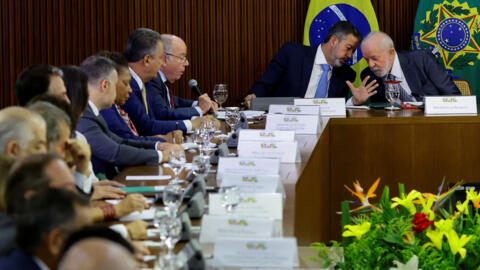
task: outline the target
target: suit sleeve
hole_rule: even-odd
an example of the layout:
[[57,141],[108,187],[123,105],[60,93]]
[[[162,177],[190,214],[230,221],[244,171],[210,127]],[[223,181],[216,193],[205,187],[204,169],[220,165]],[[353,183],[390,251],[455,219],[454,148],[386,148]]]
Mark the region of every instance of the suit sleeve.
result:
[[161,84],[154,79],[146,84],[149,97],[148,101],[155,117],[155,119],[160,120],[172,119],[179,120],[184,120],[191,119],[191,117],[199,115],[197,111],[192,107],[186,108],[178,108],[172,109],[168,107],[168,101],[165,96],[165,95],[161,93],[166,91]]
[[259,97],[271,96],[276,88],[278,83],[284,74],[285,70],[288,65],[288,44],[285,44],[272,59],[267,69],[259,80],[254,84],[252,88],[247,94],[254,94]]
[[425,52],[423,59],[423,66],[425,74],[429,77],[429,79],[435,86],[438,90],[441,95],[461,95],[461,93],[444,67],[439,64],[434,55],[429,52]]

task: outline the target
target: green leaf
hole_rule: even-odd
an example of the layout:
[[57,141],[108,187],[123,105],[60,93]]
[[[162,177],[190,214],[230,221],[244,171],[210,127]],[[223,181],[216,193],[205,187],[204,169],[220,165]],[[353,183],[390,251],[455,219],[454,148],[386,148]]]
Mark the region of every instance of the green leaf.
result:
[[458,57],[454,60],[451,62],[450,66],[454,69],[460,70],[465,68],[468,67],[470,62],[474,62],[476,59],[477,55],[473,53],[468,53],[466,54]]

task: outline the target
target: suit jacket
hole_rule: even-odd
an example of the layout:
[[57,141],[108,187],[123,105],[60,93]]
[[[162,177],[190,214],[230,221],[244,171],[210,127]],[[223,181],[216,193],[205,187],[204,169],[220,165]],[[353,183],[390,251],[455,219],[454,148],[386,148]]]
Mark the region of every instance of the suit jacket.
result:
[[[0,211],[0,256],[4,256],[10,252],[15,246],[15,242],[16,230],[14,220],[6,214]],[[2,268],[0,267],[0,269],[4,269]]]
[[161,138],[155,138],[144,136],[136,136],[119,113],[117,109],[115,103],[112,107],[100,111],[100,113],[106,122],[110,131],[111,131],[120,137],[126,139],[138,140],[142,140],[155,141],[165,142],[165,140]]
[[25,270],[41,270],[40,268],[34,260],[32,256],[25,253],[19,249],[14,249],[13,251],[9,253],[6,257],[0,257],[0,269],[5,270],[14,270],[18,269]]
[[161,76],[157,76],[157,77],[153,79],[145,84],[147,91],[151,90],[155,94],[154,98],[148,101],[153,110],[156,119],[160,119],[159,116],[161,116],[163,110],[169,110],[177,113],[177,119],[189,119],[194,116],[199,116],[198,112],[192,105],[194,101],[174,96],[175,109],[172,109],[167,97],[168,93],[168,89],[162,80]]
[[[134,124],[139,134],[144,136],[148,136],[160,134],[165,134],[172,131],[177,127],[185,132],[187,131],[186,127],[183,121],[167,120],[156,120],[154,115],[152,112],[153,110],[148,101],[154,99],[155,93],[150,89],[146,89],[147,97],[147,103],[149,114],[146,113],[141,90],[133,77],[131,78],[130,85],[133,91],[127,101],[122,107],[129,115],[130,118]],[[162,119],[176,119],[176,113],[165,110],[163,111]]]
[[77,125],[78,131],[82,133],[86,138],[91,147],[93,168],[96,174],[101,173],[105,174],[110,179],[117,174],[116,166],[120,167],[142,165],[158,165],[158,154],[155,149],[155,141],[141,141],[121,138],[110,131],[105,121],[101,115],[96,116],[88,105]]
[[[314,47],[310,47],[299,44],[289,43],[285,43],[279,51],[274,57],[263,75],[253,86],[248,94],[254,94],[259,97],[269,96],[282,97],[304,97],[309,83],[317,50],[318,46]],[[342,66],[333,68],[331,77],[329,82],[328,97],[347,97],[349,88],[345,81],[349,80],[353,82],[355,78],[356,74],[347,64]]]
[[[451,77],[443,67],[437,62],[435,57],[429,51],[411,51],[409,52],[397,52],[398,57],[402,71],[410,89],[413,95],[418,101],[422,101],[424,96],[453,95],[462,95],[454,83]],[[370,76],[370,80],[376,79],[379,86],[377,89],[377,94],[371,97],[371,102],[386,102],[383,80],[384,79],[377,77],[368,67],[362,71],[361,75],[362,81],[366,76]]]

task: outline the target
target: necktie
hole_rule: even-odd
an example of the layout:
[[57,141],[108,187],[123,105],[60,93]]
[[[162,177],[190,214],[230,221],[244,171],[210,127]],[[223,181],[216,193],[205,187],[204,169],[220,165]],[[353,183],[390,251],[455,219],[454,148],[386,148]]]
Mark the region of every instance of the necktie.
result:
[[174,109],[175,109],[175,104],[174,100],[173,89],[172,84],[168,81],[166,81],[166,84],[169,97],[170,103],[171,108]]
[[122,118],[127,124],[130,129],[133,133],[134,135],[139,136],[139,135],[133,123],[126,112],[117,105],[116,104],[117,109],[119,112]]
[[323,71],[318,84],[316,92],[314,97],[317,98],[324,98],[326,97],[328,81],[328,73],[330,69],[330,65],[326,64],[321,64],[322,69]]
[[145,108],[147,116],[149,112],[148,111],[148,107],[146,93],[146,89],[144,85],[143,85],[141,90],[143,101]]
[[[404,88],[402,87],[400,83],[399,82],[398,86],[400,93],[400,97],[399,95],[400,101],[407,102],[412,102],[416,100],[412,97],[412,96],[408,94]],[[398,80],[395,75],[391,74],[388,74],[386,78],[386,80],[393,81],[398,81]]]

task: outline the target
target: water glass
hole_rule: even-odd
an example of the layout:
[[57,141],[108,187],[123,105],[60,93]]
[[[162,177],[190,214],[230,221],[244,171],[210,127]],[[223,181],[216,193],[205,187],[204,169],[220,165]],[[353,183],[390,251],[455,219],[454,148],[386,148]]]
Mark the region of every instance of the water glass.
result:
[[199,175],[205,177],[208,173],[210,166],[210,156],[200,155],[196,156],[194,156],[192,160],[192,171],[195,176]]
[[384,81],[385,95],[386,99],[390,102],[390,106],[385,108],[385,110],[397,110],[400,109],[394,106],[395,102],[399,99],[400,93],[400,89],[399,87],[400,81],[386,81],[388,80]]
[[172,217],[176,217],[178,209],[181,204],[183,200],[183,190],[181,186],[177,184],[169,184],[164,188],[163,193],[163,204],[168,208],[170,216]]
[[226,123],[230,126],[232,133],[234,130],[235,126],[238,122],[240,118],[240,116],[239,107],[227,107],[226,110],[225,115],[225,119]]
[[228,86],[225,84],[216,84],[214,87],[213,93],[213,97],[215,101],[219,104],[219,108],[218,109],[219,111],[223,111],[225,109],[222,107],[222,103],[223,103],[227,100],[228,96]]
[[237,186],[230,186],[226,187],[223,187],[219,190],[222,196],[222,206],[225,207],[225,208],[228,213],[232,213],[234,210],[238,205],[240,201],[240,195]]
[[168,233],[168,227],[170,216],[167,208],[163,207],[156,207],[155,210],[154,214],[153,225],[158,231],[159,236],[162,247],[166,246],[165,240],[166,240]]
[[169,152],[169,155],[168,162],[173,171],[174,171],[175,177],[170,183],[177,184],[184,182],[183,180],[179,180],[178,175],[179,173],[183,168],[186,162],[186,158],[184,150],[174,150]]

